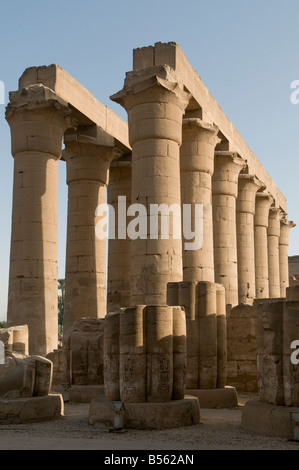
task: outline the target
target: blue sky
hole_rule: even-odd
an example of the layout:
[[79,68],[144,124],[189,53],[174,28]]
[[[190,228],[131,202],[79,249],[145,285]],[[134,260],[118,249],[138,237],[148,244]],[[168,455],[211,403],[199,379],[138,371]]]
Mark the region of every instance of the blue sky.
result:
[[[30,66],[57,63],[92,92],[99,101],[109,106],[126,120],[126,114],[120,106],[110,101],[109,96],[122,88],[125,72],[132,69],[132,52],[133,48],[171,41],[177,42],[212,94],[271,176],[287,198],[289,219],[299,223],[298,211],[299,197],[299,105],[290,103],[291,82],[299,79],[299,30],[298,26],[299,10],[299,0],[216,0],[208,2],[204,0],[190,0],[185,3],[180,0],[138,1],[64,0],[47,2],[43,0],[1,0],[0,49],[1,53],[0,78],[5,85],[7,103],[9,91],[17,90],[18,79],[24,70]],[[10,135],[9,128],[4,118],[5,106],[0,104],[0,212],[1,216],[0,233],[0,320],[6,317],[10,240],[13,168],[13,159],[10,152]],[[65,251],[67,191],[65,181],[65,167],[61,161],[59,181],[59,276],[64,278],[64,255]],[[299,254],[299,226],[291,231],[289,255]]]

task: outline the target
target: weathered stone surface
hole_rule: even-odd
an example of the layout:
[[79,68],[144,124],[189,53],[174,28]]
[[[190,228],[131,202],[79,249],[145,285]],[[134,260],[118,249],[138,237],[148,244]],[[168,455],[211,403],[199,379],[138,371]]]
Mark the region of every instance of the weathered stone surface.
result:
[[264,402],[276,405],[293,406],[299,406],[298,367],[293,362],[291,356],[293,352],[292,343],[298,340],[299,334],[299,301],[282,300],[278,302],[264,302],[259,305],[258,344],[258,374],[259,392],[260,400]]
[[256,296],[255,266],[254,237],[254,227],[255,201],[257,191],[265,187],[261,181],[256,176],[247,174],[241,174],[239,178],[237,204],[236,208],[237,240],[238,268],[238,281],[239,303],[252,305],[253,300]]
[[39,397],[22,398],[6,400],[8,399],[0,399],[0,425],[25,423],[30,422],[35,422],[62,417],[64,413],[64,406],[61,394],[48,394],[50,395]]
[[185,314],[180,307],[154,306],[139,306],[126,308],[117,313],[106,316],[105,325],[104,360],[105,392],[106,398],[112,401],[120,400],[126,403],[165,402],[180,398],[184,393],[184,380],[186,365],[186,343]]
[[225,289],[222,285],[216,284],[217,320],[217,325],[216,323],[217,331],[217,375],[216,388],[224,388],[227,382],[227,330],[226,307]]
[[278,436],[289,439],[294,439],[294,425],[291,414],[293,412],[299,412],[299,408],[283,406],[277,406],[259,401],[247,401],[242,411],[242,415],[241,424],[244,429],[271,436]]
[[[123,427],[129,429],[142,429],[146,430],[163,429],[199,424],[200,418],[200,411],[198,398],[190,396],[186,396],[181,400],[175,400],[168,402],[158,403],[125,403],[123,414]],[[89,414],[89,424],[94,425],[98,423],[103,423],[107,426],[114,427],[114,412],[111,404],[106,398],[100,397],[93,400],[90,405]]]
[[214,263],[215,267],[215,281],[225,287],[226,295],[226,303],[234,306],[238,304],[238,276],[237,253],[236,214],[236,200],[238,192],[238,180],[239,174],[245,165],[245,161],[236,153],[225,151],[215,151],[215,166],[212,183],[213,224]]
[[73,327],[66,332],[63,339],[63,349],[62,354],[64,378],[64,382],[76,385],[98,385],[103,384],[103,353],[104,319],[94,318],[82,318],[74,323]]
[[291,347],[292,342],[299,340],[299,302],[291,301],[284,302],[283,315],[283,337],[282,341],[283,357],[283,372],[284,398],[286,406],[299,406],[299,369],[298,365],[291,362],[291,355],[293,351]]
[[[133,71],[127,73],[123,89],[111,97],[128,111],[128,126],[99,103],[82,87],[57,66],[30,68],[21,77],[18,91],[11,94],[6,116],[11,129],[13,154],[15,162],[8,313],[9,324],[29,323],[30,353],[51,356],[58,379],[71,384],[99,386],[105,379],[106,398],[132,403],[161,403],[183,399],[185,387],[214,389],[226,387],[227,366],[232,380],[252,387],[256,358],[256,310],[231,311],[227,320],[225,305],[252,304],[255,299],[285,297],[288,281],[287,256],[289,230],[293,224],[287,221],[286,200],[205,87],[177,44],[158,44],[135,51]],[[275,306],[265,308],[259,331],[258,361],[261,397],[268,401],[297,404],[297,373],[290,365],[290,348],[287,344],[297,328],[293,293],[288,292],[282,322],[276,320]],[[169,223],[169,236],[164,236],[158,222],[153,235],[151,223],[147,223],[146,234],[129,241],[127,233],[109,245],[108,312],[127,307],[99,322],[106,314],[106,240],[96,238],[97,205],[105,203],[110,170],[112,178],[108,196],[114,206],[119,195],[128,195],[127,202],[142,204],[147,212],[146,221],[152,222],[149,212],[151,205],[173,207],[163,219]],[[63,158],[67,164],[68,210],[64,344],[61,351],[57,351],[57,162],[61,157],[63,136],[65,144]],[[32,394],[46,394],[51,375],[47,361],[28,361],[22,384],[17,372],[16,359],[10,356],[3,372],[17,381],[13,389]],[[195,250],[186,249],[187,235],[181,230],[182,210],[186,204],[203,204],[203,245]],[[21,330],[16,331],[15,344],[20,352],[27,353]],[[122,155],[126,158],[114,166],[110,163]],[[193,228],[197,220],[192,212],[190,221]],[[76,325],[73,321],[89,316]]]
[[289,301],[299,301],[299,285],[297,286],[288,287],[286,290],[286,300]]
[[199,321],[199,334],[198,338],[199,348],[199,388],[206,389],[216,388],[217,382],[217,308],[216,285],[212,283],[203,283],[199,283],[198,301]]
[[11,129],[12,153],[14,157],[14,188],[11,241],[10,270],[8,305],[8,325],[12,326],[27,323],[30,331],[29,342],[29,354],[45,355],[57,347],[58,339],[58,330],[57,317],[53,314],[57,309],[57,282],[58,232],[57,228],[58,216],[58,161],[61,156],[62,138],[65,131],[72,125],[66,103],[51,90],[43,85],[39,84],[26,87],[26,92],[15,92],[10,95],[10,102],[6,111],[6,117]]
[[169,305],[179,305],[185,308],[186,316],[187,356],[187,364],[186,385],[187,389],[205,389],[220,388],[224,387],[226,382],[227,344],[226,311],[225,302],[225,291],[223,286],[209,282],[189,282],[185,281],[180,283],[169,283],[167,287],[167,300]]
[[119,363],[120,385],[120,394],[122,402],[147,402],[147,364],[150,359],[147,355],[147,349],[148,343],[145,337],[147,325],[147,321],[146,313],[141,305],[135,308],[128,307],[120,316],[119,337],[121,339],[119,343]]
[[272,302],[270,303],[263,303],[259,305],[258,326],[258,372],[259,396],[262,401],[278,405],[284,404],[283,379],[283,352],[282,343],[283,321],[283,302]]
[[[180,153],[181,189],[181,204],[191,204],[191,213],[194,218],[196,204],[203,204],[203,211],[202,244],[201,248],[190,252],[183,250],[183,280],[193,282],[208,281],[215,282],[214,267],[213,239],[210,235],[213,231],[212,200],[212,177],[214,170],[214,153],[215,147],[221,140],[217,137],[218,127],[206,123],[199,119],[186,117],[183,121],[183,135]],[[187,242],[183,237],[183,243]]]
[[103,318],[106,313],[106,248],[107,242],[106,238],[102,239],[97,235],[96,227],[103,214],[97,214],[97,207],[106,204],[106,190],[109,178],[110,162],[119,157],[121,152],[116,149],[114,138],[108,139],[105,133],[96,127],[95,133],[79,127],[76,134],[68,134],[65,138],[64,158],[67,166],[68,204],[66,262],[64,324],[64,331],[68,330],[76,320],[81,318],[83,311],[85,317]]
[[29,336],[28,325],[22,325],[0,329],[0,340],[4,342],[7,351],[14,351],[26,355],[30,352],[28,351],[29,343]]
[[280,228],[282,215],[283,215],[280,209],[276,207],[271,207],[269,214],[268,239],[268,256],[269,278],[269,298],[279,298],[281,294],[280,285],[280,269],[279,248]]
[[66,375],[63,369],[64,365],[64,361],[63,356],[64,353],[62,349],[57,349],[45,355],[47,356],[45,357],[50,360],[53,364],[53,375],[52,384],[54,385],[63,383],[66,378]]
[[[190,97],[176,80],[169,66],[160,66],[137,73],[133,71],[127,74],[123,90],[111,97],[113,101],[120,103],[128,111],[129,133],[129,138],[132,149],[132,201],[144,205],[149,214],[150,204],[161,204],[172,205],[181,203],[180,186],[180,160],[179,147],[182,141],[182,117]],[[170,229],[169,238],[164,245],[161,236],[156,240],[157,251],[153,253],[146,249],[151,237],[148,226],[146,239],[131,240],[131,305],[166,305],[166,291],[168,282],[181,281],[182,277],[182,247],[181,240],[174,239],[173,228]],[[144,174],[144,168],[151,164],[157,169],[149,174]],[[169,226],[173,226],[173,216],[169,215],[170,221]],[[158,165],[163,159],[163,167]]]
[[286,290],[289,285],[289,264],[288,259],[289,237],[289,233],[292,228],[296,226],[292,221],[288,221],[287,216],[286,216],[281,219],[281,226],[279,242],[279,255],[280,277],[280,296],[285,298],[286,294]]
[[186,346],[186,319],[185,312],[179,306],[173,309],[174,312],[173,317],[173,385],[172,400],[180,400],[184,399],[185,394],[186,372],[187,363]]
[[[4,364],[0,364],[0,398],[12,399],[36,396],[47,396],[51,388],[53,368],[51,361],[43,357],[34,355],[30,356],[21,353],[17,351],[24,350],[28,350],[28,331],[27,326],[22,326],[4,329],[0,329],[0,340],[5,346]],[[14,349],[16,346],[17,352]]]
[[197,397],[200,405],[201,409],[206,408],[230,408],[238,406],[238,398],[237,393],[235,388],[231,386],[225,386],[227,387],[212,389],[188,389],[186,392],[188,395]]
[[7,353],[5,363],[6,364],[0,365],[0,397],[3,398],[12,399],[21,397],[46,396],[50,391],[52,383],[52,364],[49,360],[39,356],[25,356],[18,353]]
[[105,395],[108,400],[115,401],[120,400],[119,373],[119,346],[120,348],[119,339],[120,317],[119,312],[107,315],[105,320],[104,333],[104,375]]
[[119,227],[118,220],[119,215],[118,198],[120,196],[126,197],[126,211],[131,203],[132,170],[131,165],[131,155],[126,155],[118,160],[111,163],[109,174],[109,183],[107,189],[107,202],[114,208],[115,214],[115,228],[116,234],[115,239],[110,239],[108,245],[108,264],[107,303],[107,312],[113,312],[122,307],[128,307],[130,304],[130,239],[126,233],[123,238],[118,238],[118,231]]
[[257,313],[255,308],[249,305],[242,304],[228,310],[227,319],[227,383],[236,387],[238,391],[257,391]]
[[254,219],[255,243],[255,270],[256,292],[256,298],[269,298],[269,280],[268,257],[268,248],[267,231],[269,223],[269,210],[273,200],[272,196],[266,192],[258,192],[256,195],[256,206]]
[[187,348],[187,359],[186,382],[187,388],[196,388],[198,385],[198,372],[199,374],[198,363],[199,346],[198,339],[198,296],[197,294],[198,290],[197,283],[187,282],[181,282],[179,283],[169,283],[167,287],[167,304],[174,306],[179,305],[184,307],[186,318],[186,335],[188,339],[186,346]]

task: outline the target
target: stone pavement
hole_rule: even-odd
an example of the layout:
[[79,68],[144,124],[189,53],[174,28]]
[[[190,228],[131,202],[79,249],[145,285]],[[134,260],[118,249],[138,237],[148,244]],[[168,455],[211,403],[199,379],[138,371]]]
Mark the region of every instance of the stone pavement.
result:
[[92,426],[88,424],[88,404],[65,404],[65,416],[58,420],[22,425],[0,426],[0,450],[104,450],[108,451],[137,450],[270,450],[299,450],[299,442],[292,442],[282,438],[268,437],[243,430],[240,426],[242,407],[247,399],[256,399],[254,394],[239,394],[239,406],[232,409],[201,409],[201,419],[199,425],[159,431],[141,431],[129,430],[117,433],[111,433],[104,425]]

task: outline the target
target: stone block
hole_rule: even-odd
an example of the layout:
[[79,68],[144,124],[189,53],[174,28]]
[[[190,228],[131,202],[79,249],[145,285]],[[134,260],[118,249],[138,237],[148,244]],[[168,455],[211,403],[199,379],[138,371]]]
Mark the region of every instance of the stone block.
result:
[[259,401],[247,401],[242,411],[241,425],[244,429],[269,436],[277,436],[288,439],[294,439],[294,422],[292,419],[292,413],[299,413],[299,408],[283,406],[277,406]]
[[18,424],[42,421],[53,419],[63,416],[64,412],[64,406],[61,394],[50,394],[42,397],[36,397],[12,399],[0,399],[0,425],[13,424]]
[[206,389],[207,390],[199,389],[187,389],[186,392],[188,395],[197,397],[200,405],[200,409],[207,408],[213,409],[218,408],[218,409],[225,408],[232,408],[238,406],[238,396],[235,387],[227,386],[222,388]]
[[[189,426],[199,424],[200,420],[200,410],[198,398],[186,395],[184,399],[161,403],[124,403],[123,420],[123,427],[127,429],[151,430],[168,429],[178,427]],[[98,423],[102,423],[111,428],[114,428],[114,418],[115,414],[113,410],[113,403],[102,397],[99,397],[91,401],[89,412],[89,424],[94,425]]]
[[185,359],[186,351],[186,341],[185,314],[180,307],[173,307],[161,305],[139,305],[135,307],[128,307],[106,317],[105,323],[104,359],[105,393],[108,400],[121,400],[127,403],[150,402],[164,402],[180,398],[184,393],[184,381],[186,365]]
[[75,385],[99,385],[103,384],[103,351],[104,329],[104,319],[87,317],[77,320],[65,333],[63,339],[63,352],[62,356],[64,376],[64,382],[69,382]]

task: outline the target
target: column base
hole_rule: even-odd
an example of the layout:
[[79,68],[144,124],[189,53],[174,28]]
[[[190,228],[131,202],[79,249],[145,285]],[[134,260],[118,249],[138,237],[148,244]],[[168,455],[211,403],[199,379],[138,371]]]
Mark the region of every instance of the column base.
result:
[[7,424],[19,424],[31,422],[45,421],[58,418],[64,415],[64,406],[62,396],[61,394],[51,394],[41,397],[36,397],[12,399],[0,399],[0,425]]
[[[247,401],[242,412],[241,425],[244,429],[256,432],[257,433],[266,435],[283,437],[289,439],[299,440],[299,427],[294,421],[298,422],[299,414],[299,407],[291,407],[274,405],[259,401]],[[296,413],[298,415],[292,417],[292,413]]]
[[201,408],[212,408],[217,409],[226,408],[230,408],[238,406],[238,397],[237,392],[235,388],[231,386],[226,386],[225,388],[211,389],[187,389],[186,392],[189,395],[197,397]]
[[68,390],[69,396],[69,400],[70,402],[79,403],[89,403],[95,398],[99,396],[104,396],[104,385],[72,385]]
[[[180,400],[175,400],[163,403],[124,403],[124,409],[121,413],[123,422],[121,427],[127,429],[150,430],[155,430],[168,429],[199,424],[200,420],[200,409],[197,397],[186,395],[184,399]],[[94,425],[101,423],[111,428],[115,428],[114,424],[115,414],[113,407],[113,402],[109,401],[104,397],[97,397],[91,401],[89,412],[89,424]]]

